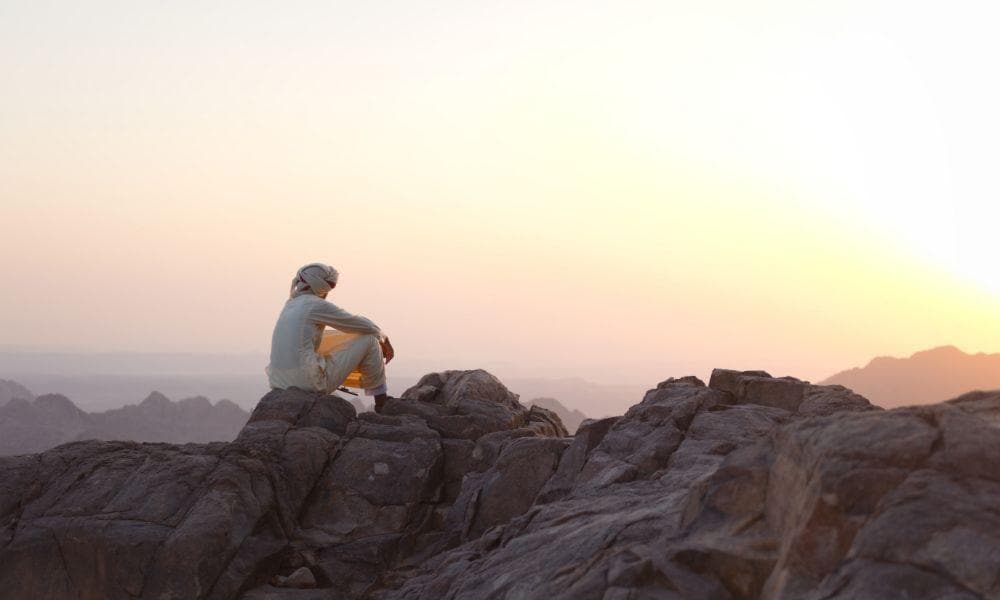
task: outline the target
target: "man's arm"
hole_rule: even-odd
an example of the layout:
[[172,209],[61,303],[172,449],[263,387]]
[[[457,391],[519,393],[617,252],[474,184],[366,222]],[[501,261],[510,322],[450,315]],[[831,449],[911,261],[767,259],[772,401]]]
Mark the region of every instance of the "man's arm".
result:
[[312,314],[312,319],[318,324],[325,325],[344,332],[377,335],[380,341],[384,341],[386,337],[375,323],[366,317],[359,315],[355,315],[327,301],[323,301]]

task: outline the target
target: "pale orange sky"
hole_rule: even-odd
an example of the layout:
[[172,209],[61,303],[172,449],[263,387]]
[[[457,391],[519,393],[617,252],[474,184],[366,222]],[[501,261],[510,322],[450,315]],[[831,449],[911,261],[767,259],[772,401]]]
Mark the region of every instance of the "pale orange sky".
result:
[[971,351],[1000,351],[997,148],[1000,83],[987,76],[1000,47],[991,30],[998,10],[987,2],[950,4],[946,13],[904,2],[760,2],[586,2],[534,3],[299,3],[293,5],[111,2],[9,4],[0,9],[0,195],[5,220],[0,245],[0,346],[120,351],[265,352],[292,273],[303,263],[325,260],[343,273],[332,301],[376,320],[394,339],[400,371],[483,366],[518,374],[648,382],[725,365],[818,379],[882,354],[900,355],[946,343]]

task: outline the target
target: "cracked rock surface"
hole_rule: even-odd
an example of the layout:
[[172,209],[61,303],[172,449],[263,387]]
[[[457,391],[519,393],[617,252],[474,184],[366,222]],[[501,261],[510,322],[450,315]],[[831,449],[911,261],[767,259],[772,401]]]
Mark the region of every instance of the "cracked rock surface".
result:
[[430,599],[533,598],[1000,598],[1000,393],[974,393],[940,405],[882,411],[842,386],[819,386],[763,373],[716,370],[708,387],[693,377],[664,381],[621,417],[586,421],[572,438],[551,410],[524,407],[499,381],[484,371],[450,371],[428,375],[380,414],[361,413],[339,398],[292,390],[265,395],[234,443],[174,445],[92,441],[67,444],[42,454],[0,458],[0,598]]

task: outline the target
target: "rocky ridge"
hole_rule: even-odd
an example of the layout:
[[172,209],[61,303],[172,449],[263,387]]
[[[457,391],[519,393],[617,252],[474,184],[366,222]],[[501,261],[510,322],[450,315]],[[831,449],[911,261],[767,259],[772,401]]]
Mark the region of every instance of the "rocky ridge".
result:
[[483,371],[432,373],[387,406],[384,414],[358,414],[345,400],[292,390],[268,393],[234,443],[172,445],[78,441],[41,454],[0,459],[0,589],[11,597],[52,598],[644,598],[975,598],[1000,596],[1000,477],[994,463],[1000,452],[1000,393],[978,393],[933,406],[883,411],[840,386],[817,386],[764,373],[716,370],[708,386],[692,377],[663,381],[623,416],[587,421],[571,439],[556,415],[540,407],[526,408],[499,381]]

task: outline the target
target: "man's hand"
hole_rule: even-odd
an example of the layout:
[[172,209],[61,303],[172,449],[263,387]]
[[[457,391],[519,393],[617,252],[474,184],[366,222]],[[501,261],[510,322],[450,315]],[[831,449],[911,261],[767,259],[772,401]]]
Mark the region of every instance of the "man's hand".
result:
[[384,359],[387,364],[393,359],[394,355],[394,350],[387,336],[380,344]]

